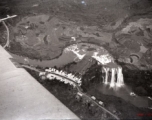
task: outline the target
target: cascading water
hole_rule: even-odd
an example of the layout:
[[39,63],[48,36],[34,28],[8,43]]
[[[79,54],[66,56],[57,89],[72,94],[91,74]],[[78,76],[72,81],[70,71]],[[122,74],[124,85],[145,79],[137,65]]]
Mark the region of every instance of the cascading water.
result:
[[123,86],[124,85],[124,81],[123,77],[122,68],[120,67],[118,67],[117,74],[117,81],[116,85],[119,87]]
[[110,85],[110,87],[114,87],[115,85],[115,68],[113,68],[111,69],[112,73]]
[[108,80],[109,72],[109,68],[103,68],[105,71],[105,78],[104,82],[103,80],[104,84],[108,84]]
[[[105,73],[105,78],[104,76],[105,79],[103,81],[104,84],[109,84],[111,88],[116,86],[117,87],[122,87],[124,85],[124,81],[123,76],[122,69],[119,65],[117,68],[113,68],[103,67],[103,69]],[[111,70],[111,80],[109,80],[110,76],[109,72],[110,73]]]
[[[102,64],[103,66],[103,68],[102,68],[105,73],[105,76],[103,76],[104,80],[103,81],[104,84],[109,84],[111,88],[116,87],[114,86],[119,87],[120,87],[124,85],[123,74],[122,75],[122,70],[121,66],[117,65],[114,61],[114,59],[104,48],[93,45],[88,44],[84,43],[82,43],[78,45],[76,44],[75,44],[65,49],[65,52],[71,51],[72,52],[78,57],[75,58],[79,58],[81,60],[87,55],[89,55],[96,60],[97,60],[99,65]],[[92,51],[89,51],[87,46],[90,46],[90,48],[94,48],[96,50]],[[111,80],[110,78],[111,75]]]

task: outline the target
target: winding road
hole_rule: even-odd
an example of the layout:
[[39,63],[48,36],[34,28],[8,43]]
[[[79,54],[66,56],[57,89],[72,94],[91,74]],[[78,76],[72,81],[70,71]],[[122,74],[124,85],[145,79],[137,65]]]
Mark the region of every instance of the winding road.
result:
[[5,20],[16,17],[18,15],[9,16],[8,14],[6,18],[4,18],[0,19],[0,23],[1,21],[2,23],[5,27],[7,32],[7,41],[5,45],[3,46],[4,48],[9,47],[10,39],[9,40],[10,34],[9,29],[4,21]]
[[[83,96],[93,103],[97,105],[99,107],[104,111],[112,116],[113,116],[113,118],[117,119],[115,120],[120,120],[120,118],[119,118],[114,114],[102,106],[96,101],[94,100],[88,95],[82,92],[81,87],[77,86],[79,85],[71,79],[67,77],[63,76],[53,72],[51,72],[48,74],[56,75],[63,78],[68,80],[69,81],[73,82],[75,85],[78,92],[82,94],[82,96]],[[41,71],[37,69],[27,65],[23,65],[21,66],[32,70],[33,70],[37,72],[43,72],[45,71]]]
[[5,22],[3,20],[2,22],[5,27],[7,31],[7,41],[5,45],[4,44],[4,48],[9,47],[9,42],[10,44],[9,38],[10,34],[9,36],[9,30]]

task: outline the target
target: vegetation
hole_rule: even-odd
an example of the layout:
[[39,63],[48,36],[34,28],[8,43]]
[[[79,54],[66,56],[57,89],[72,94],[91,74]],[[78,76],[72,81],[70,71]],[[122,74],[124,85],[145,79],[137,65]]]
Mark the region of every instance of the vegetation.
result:
[[137,94],[141,96],[152,96],[152,78],[151,80],[152,76],[152,70],[130,70],[126,68],[123,68],[124,78],[125,83],[132,87],[133,91]]
[[[109,2],[103,2],[103,4],[101,0],[95,0],[96,2],[92,0],[87,0],[88,3],[87,6],[82,5],[80,0],[75,0],[74,2],[71,0],[10,0],[0,1],[0,13],[1,17],[5,17],[8,14],[16,14],[19,16],[15,19],[7,21],[10,26],[14,26],[24,17],[30,16],[34,16],[40,14],[46,14],[50,16],[49,21],[53,18],[57,18],[62,21],[69,23],[75,21],[78,25],[91,26],[97,26],[102,29],[102,30],[106,32],[113,33],[113,40],[111,43],[105,43],[95,39],[91,38],[82,38],[82,36],[78,36],[80,41],[89,42],[95,44],[101,45],[112,54],[114,58],[119,59],[119,57],[127,57],[130,55],[131,51],[136,52],[140,52],[140,46],[139,44],[140,40],[137,41],[138,37],[135,37],[135,41],[129,41],[131,38],[130,36],[128,40],[123,34],[123,39],[119,40],[117,36],[114,36],[116,32],[117,32],[127,24],[140,18],[151,18],[151,10],[150,8],[152,3],[151,0],[139,0],[139,2],[134,2],[130,0],[114,0]],[[101,66],[96,63],[86,70],[84,75],[82,76],[83,78],[82,88],[89,94],[94,96],[104,102],[107,108],[114,113],[122,118],[129,119],[143,119],[143,117],[136,116],[138,113],[149,112],[147,109],[138,108],[127,102],[117,97],[103,94],[97,89],[97,85],[102,84],[102,75]],[[30,70],[26,70],[34,77],[47,89],[58,98],[62,102],[67,106],[82,119],[105,119],[109,118],[106,114],[99,110],[96,106],[90,107],[92,105],[86,105],[79,102],[75,99],[76,91],[69,86],[64,84],[57,81],[43,81],[39,78],[38,73]],[[124,80],[127,85],[131,86],[133,90],[137,95],[146,96],[152,96],[152,70],[147,70],[129,69],[126,64],[120,64],[123,68]],[[31,48],[26,48],[14,39],[11,39],[10,46],[7,50],[15,54],[24,56],[28,57],[32,59],[51,59],[57,57],[61,55],[63,48],[73,43],[67,42],[71,39],[68,37],[62,37],[58,38],[60,43],[64,41],[61,46],[57,47],[60,49],[56,49],[56,48],[48,45],[47,36],[44,39],[45,44],[44,49],[48,46],[47,55],[45,49],[42,56],[38,50]],[[147,64],[151,64],[151,42],[149,43],[147,38],[143,38],[144,33],[136,34],[131,33],[131,35],[136,36],[141,36],[144,46],[149,49],[144,55]],[[104,26],[108,25],[114,26],[117,22],[119,18],[124,19],[121,25],[117,29],[113,30],[105,30]],[[5,34],[2,32],[0,34],[0,44],[3,45],[6,43]],[[70,73],[69,66],[78,64],[74,62],[63,67],[66,71]],[[0,23],[0,31],[5,31],[4,30]],[[31,6],[38,3],[38,7],[33,7]],[[150,35],[151,30],[149,29],[147,33]],[[127,42],[121,43],[124,39]],[[95,36],[99,36],[98,32]],[[42,50],[42,46],[38,46]],[[79,29],[84,30],[82,27]],[[44,24],[42,21],[40,24]],[[101,29],[97,31],[100,32]],[[51,53],[50,51],[54,51]],[[60,53],[56,52],[59,51]]]
[[7,42],[5,32],[4,33],[5,29],[5,28],[3,24],[1,22],[0,24],[0,32],[1,30],[0,35],[0,45],[4,46],[6,43]]
[[97,106],[89,103],[89,105],[84,98],[80,100],[76,99],[76,96],[77,90],[75,89],[71,86],[67,84],[63,84],[63,83],[56,80],[48,80],[42,81],[39,77],[37,72],[27,69],[28,72],[39,82],[48,90],[54,95],[65,105],[79,117],[83,120],[90,119],[101,120],[106,120],[111,118],[111,116],[107,115],[108,114],[104,112]]
[[[137,114],[142,113],[149,113],[150,111],[151,110],[136,107],[130,103],[127,102],[120,98],[113,96],[109,95],[105,95],[97,89],[97,86],[102,82],[101,78],[102,74],[100,74],[101,72],[101,66],[99,66],[96,64],[94,64],[86,73],[83,77],[83,85],[82,87],[84,91],[85,92],[92,96],[95,96],[98,100],[103,101],[106,108],[110,111],[115,114],[122,119],[131,119],[129,118],[136,119],[141,119],[141,120],[146,118],[147,119],[151,117],[149,116],[140,116]],[[26,70],[34,77],[47,89],[53,94],[64,104],[70,109],[77,115],[82,119],[104,119],[102,120],[107,119],[111,116],[108,116],[100,109],[96,106],[90,104],[86,104],[85,100],[76,99],[76,93],[77,93],[76,89],[73,89],[70,85],[64,84],[61,82],[54,80],[49,80],[43,81],[39,78],[38,73],[35,72],[30,70]],[[98,75],[97,73],[96,71],[98,71]],[[91,77],[94,76],[96,77]]]
[[[82,87],[85,91],[87,93],[94,96],[99,100],[103,101],[105,105],[105,107],[109,109],[110,111],[114,113],[122,119],[146,119],[150,118],[146,116],[141,117],[136,114],[141,113],[149,113],[150,111],[151,110],[140,108],[139,108],[128,102],[120,98],[113,96],[109,95],[105,95],[101,90],[100,92],[98,88],[99,84],[102,84],[102,77],[101,66],[100,66],[96,64],[91,66],[90,68],[83,77],[83,80]],[[134,91],[139,95],[151,95],[151,92],[144,92],[148,89],[144,90],[140,87],[136,87],[139,86],[137,85],[144,86],[143,84],[147,84],[151,81],[144,81],[143,78],[147,75],[140,73],[142,74],[138,76],[139,72],[131,71],[132,70],[125,72],[123,71],[125,79],[125,84],[129,83],[130,81],[130,85],[132,85]],[[134,80],[135,78],[136,75],[138,78],[140,80]],[[127,68],[123,68],[124,70]],[[127,72],[129,71],[129,73]]]

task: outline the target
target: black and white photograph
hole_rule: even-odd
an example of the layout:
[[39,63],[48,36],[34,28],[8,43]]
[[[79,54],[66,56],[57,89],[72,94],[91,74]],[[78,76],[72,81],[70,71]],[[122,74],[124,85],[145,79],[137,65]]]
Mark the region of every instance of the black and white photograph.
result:
[[152,0],[0,0],[0,120],[152,120]]

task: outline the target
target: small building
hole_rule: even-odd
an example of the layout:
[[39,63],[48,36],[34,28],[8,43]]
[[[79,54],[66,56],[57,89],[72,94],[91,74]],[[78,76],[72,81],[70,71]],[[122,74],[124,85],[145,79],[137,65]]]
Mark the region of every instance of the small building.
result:
[[130,96],[136,97],[136,94],[134,92],[130,92]]
[[105,104],[101,101],[99,101],[99,105],[103,105],[102,106]]
[[96,100],[96,98],[94,96],[90,97],[94,100]]
[[82,97],[83,96],[82,93],[78,92],[77,91],[77,95],[81,96]]

